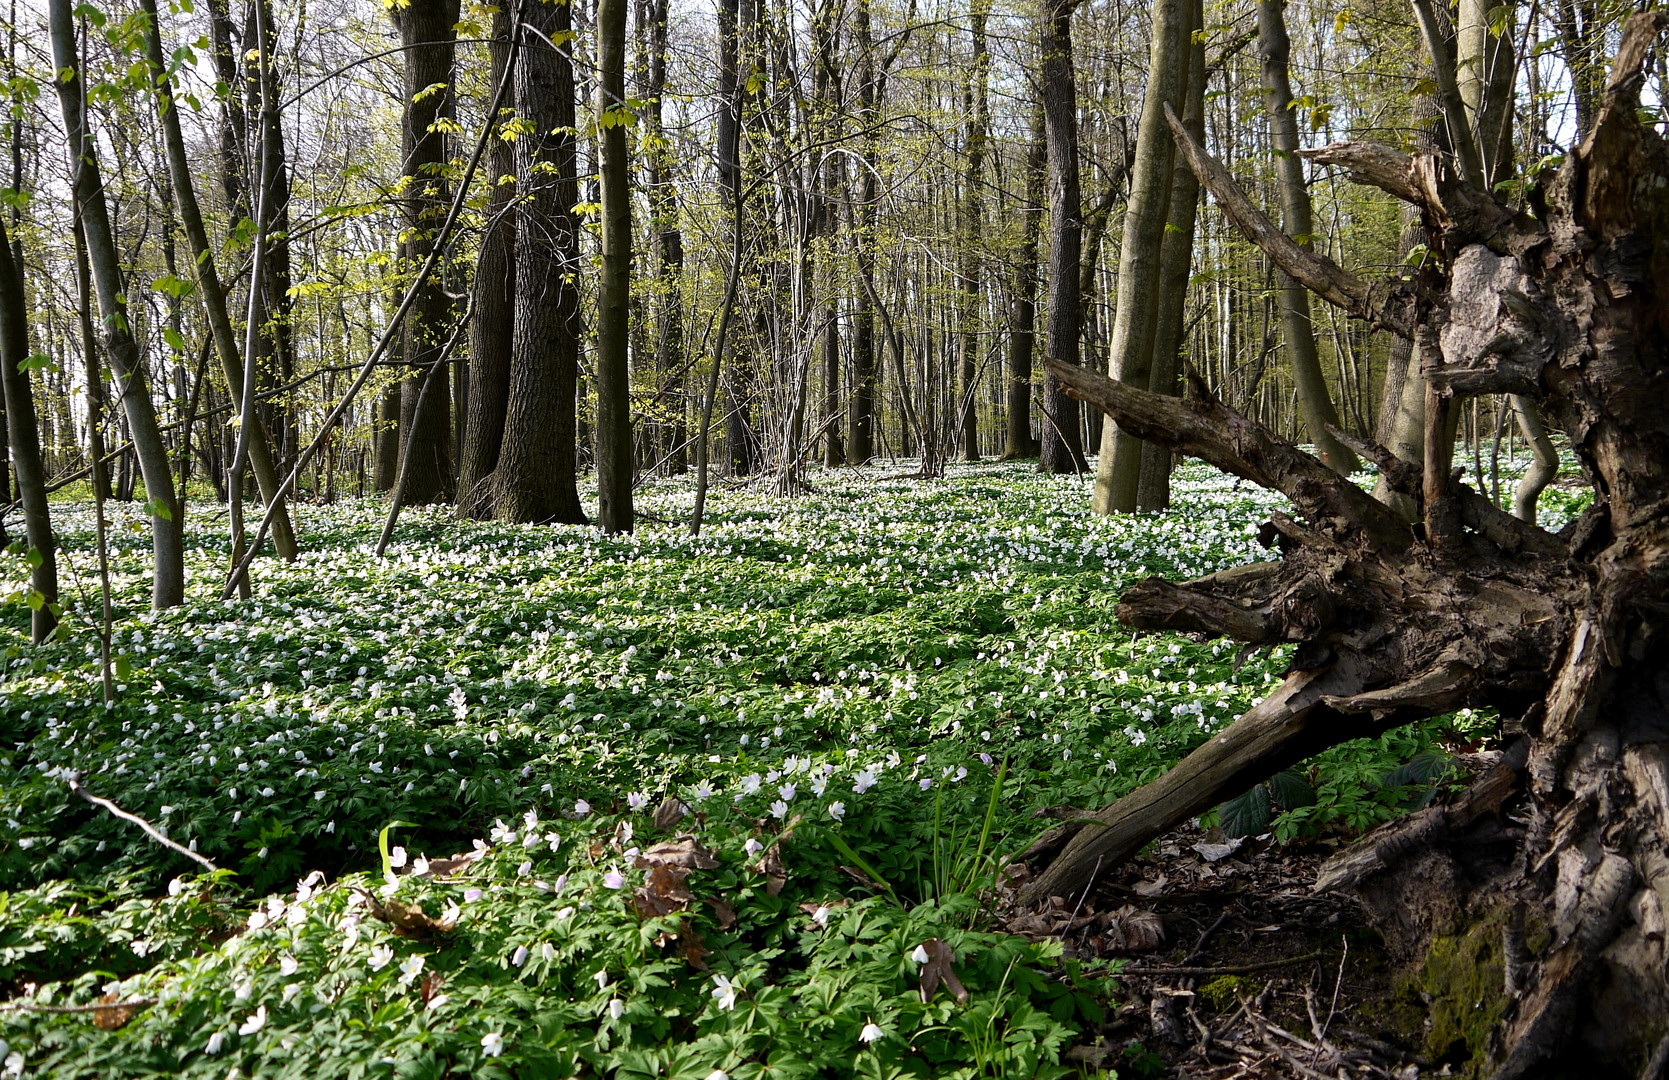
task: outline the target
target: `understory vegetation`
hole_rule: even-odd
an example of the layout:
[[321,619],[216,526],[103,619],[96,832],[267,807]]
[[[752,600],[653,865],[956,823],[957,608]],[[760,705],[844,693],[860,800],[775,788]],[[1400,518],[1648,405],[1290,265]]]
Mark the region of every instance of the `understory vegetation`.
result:
[[[445,509],[406,512],[389,555],[373,558],[380,502],[301,510],[302,559],[258,564],[254,600],[218,602],[228,545],[213,506],[194,506],[186,525],[192,592],[182,608],[145,611],[150,548],[138,505],[118,509],[113,555],[115,706],[103,706],[91,508],[57,506],[69,610],[59,641],[29,647],[26,608],[8,608],[0,745],[0,985],[35,1008],[0,1011],[6,1069],[49,1075],[289,1076],[1048,1077],[1079,1074],[1063,1054],[1118,998],[1108,974],[1061,959],[1059,945],[992,931],[995,868],[1052,823],[1032,816],[1041,807],[1099,806],[1160,772],[1260,699],[1285,665],[1281,651],[1237,657],[1233,644],[1129,631],[1112,618],[1119,590],[1141,576],[1193,577],[1262,557],[1253,525],[1276,507],[1270,496],[1194,465],[1178,472],[1172,513],[1092,517],[1082,480],[1038,476],[1026,465],[983,465],[924,482],[896,467],[812,474],[813,493],[787,502],[743,489],[717,492],[700,539],[684,534],[691,484],[652,480],[639,491],[637,535],[603,538],[588,528],[456,523]],[[1224,825],[1294,837],[1367,828],[1422,798],[1454,746],[1490,732],[1493,718],[1468,714],[1334,750],[1223,811]],[[212,875],[71,792],[69,780],[149,821],[223,870]],[[1544,519],[1571,516],[1558,489],[1543,498]],[[43,1012],[106,999],[132,1010]]]

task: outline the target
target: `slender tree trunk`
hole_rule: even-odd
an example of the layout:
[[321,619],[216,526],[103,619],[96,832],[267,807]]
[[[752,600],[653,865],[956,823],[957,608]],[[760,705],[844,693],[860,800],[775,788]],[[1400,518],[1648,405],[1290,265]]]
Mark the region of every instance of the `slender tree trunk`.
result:
[[[1051,227],[1045,359],[1076,365],[1079,361],[1081,306],[1078,292],[1082,231],[1078,149],[1078,124],[1071,25],[1077,0],[1050,0],[1042,16],[1041,89],[1048,141],[1048,179]],[[1047,374],[1044,387],[1044,414],[1040,470],[1049,473],[1082,473],[1087,467],[1082,448],[1080,405],[1065,393],[1055,375]]]
[[[173,195],[193,258],[195,282],[235,410],[242,415],[245,383],[244,363],[198,201],[170,80],[166,77],[166,64],[156,0],[141,0],[141,7],[149,17],[148,58],[157,74],[156,92]],[[278,491],[281,481],[265,427],[258,420],[251,430],[248,450],[251,467],[264,502],[270,503]],[[297,544],[287,509],[280,507],[271,527],[275,550],[286,562],[296,559]]]
[[962,211],[963,224],[960,311],[961,364],[959,397],[961,456],[967,462],[979,461],[977,389],[982,320],[981,315],[983,251],[984,171],[989,125],[988,76],[990,64],[986,33],[990,0],[972,0],[969,17],[974,61],[965,95],[967,154]]
[[686,356],[683,297],[684,244],[680,220],[680,202],[671,171],[676,156],[665,137],[663,100],[666,92],[667,70],[669,0],[653,0],[650,30],[648,98],[648,121],[657,145],[645,149],[649,172],[649,201],[652,230],[658,243],[656,292],[661,308],[655,366],[662,426],[670,435],[666,464],[667,475],[682,475],[688,471],[687,430]]
[[109,360],[115,372],[151,508],[153,551],[153,608],[159,610],[183,602],[185,581],[180,507],[175,494],[167,452],[148,387],[145,359],[129,329],[119,252],[113,234],[94,142],[87,124],[81,66],[76,43],[74,18],[69,0],[49,0],[50,31],[56,71],[69,74],[56,84],[69,142],[73,192],[81,211],[89,262],[105,327]]
[[47,497],[47,477],[42,458],[36,411],[26,362],[30,358],[24,280],[10,239],[0,218],[0,376],[3,380],[7,441],[24,514],[26,539],[34,562],[30,583],[36,596],[30,598],[33,642],[42,643],[58,624],[58,596],[55,541],[51,525]]
[[570,4],[533,0],[526,14],[528,31],[514,75],[518,113],[534,130],[516,139],[519,204],[515,257],[516,305],[507,415],[502,446],[493,481],[495,517],[505,521],[585,524],[577,488],[576,399],[581,322],[577,278],[581,271],[578,224],[572,209],[579,199],[576,171],[575,90],[573,66],[564,49],[552,49],[548,39],[565,40],[573,30]]
[[[462,517],[490,517],[493,510],[489,478],[498,464],[504,431],[514,333],[516,244],[515,185],[515,152],[514,145],[495,134],[489,152],[491,183],[487,210],[488,230],[483,237],[472,287],[474,312],[470,327],[470,360],[464,442],[460,463],[458,511]],[[494,14],[490,48],[494,86],[501,82],[510,51],[510,15],[502,8]],[[507,122],[515,114],[511,108],[488,120],[495,125]]]
[[[1158,273],[1158,305],[1149,388],[1155,393],[1174,397],[1180,393],[1187,295],[1192,274],[1194,241],[1200,185],[1187,163],[1174,154],[1166,223],[1161,248]],[[1184,97],[1184,126],[1202,144],[1205,138],[1205,91],[1208,78],[1203,40],[1204,12],[1202,0],[1184,0],[1185,7],[1192,7]],[[1155,511],[1169,508],[1172,452],[1164,445],[1143,441],[1137,509]]]
[[[92,462],[101,461],[105,455],[104,426],[108,406],[104,376],[93,320],[94,300],[80,205],[72,205],[72,222],[76,251],[77,316],[80,335],[83,369],[87,390],[88,452]],[[112,498],[108,470],[101,467],[93,471],[91,479],[97,497],[103,499]]]
[[1025,198],[1020,249],[1015,264],[1010,299],[1006,436],[1003,460],[1034,457],[1040,453],[1040,442],[1031,431],[1036,314],[1039,261],[1039,241],[1044,211],[1043,201],[1047,155],[1047,136],[1041,100],[1036,101],[1032,113],[1032,128],[1025,164]]
[[[413,270],[427,258],[433,243],[432,236],[447,212],[450,201],[447,182],[440,170],[446,160],[446,137],[435,123],[452,118],[455,35],[460,0],[412,0],[390,10],[404,46],[405,74],[404,144],[410,148],[404,162],[402,204],[406,232],[405,265]],[[409,505],[451,501],[454,495],[453,442],[450,411],[450,379],[446,371],[437,372],[431,394],[422,394],[427,364],[436,361],[456,312],[438,274],[427,280],[404,323],[404,358],[415,374],[402,384],[401,411],[402,458],[411,456],[403,500]]]
[[628,0],[598,0],[596,12],[599,74],[595,103],[600,132],[601,273],[598,286],[597,341],[597,468],[599,491],[599,525],[606,535],[633,531],[632,487],[634,477],[629,395],[630,391],[629,350],[632,240],[630,169],[626,146],[625,49]]
[[[1263,82],[1273,141],[1278,155],[1276,167],[1280,182],[1283,230],[1309,251],[1314,230],[1310,200],[1298,152],[1300,145],[1289,75],[1290,41],[1284,18],[1284,0],[1259,0],[1259,38],[1263,61]],[[1323,461],[1345,476],[1359,468],[1357,456],[1326,429],[1340,424],[1320,364],[1312,320],[1309,291],[1283,273],[1279,296],[1283,335],[1307,435]]]
[[863,134],[862,163],[858,169],[858,196],[853,231],[855,235],[855,259],[860,280],[854,303],[852,330],[852,374],[849,399],[850,436],[848,443],[848,462],[854,465],[867,464],[875,454],[875,428],[878,375],[875,341],[875,231],[878,191],[877,170],[879,166],[877,70],[871,20],[871,0],[857,0],[855,25],[860,62],[857,77],[859,104],[859,124]]

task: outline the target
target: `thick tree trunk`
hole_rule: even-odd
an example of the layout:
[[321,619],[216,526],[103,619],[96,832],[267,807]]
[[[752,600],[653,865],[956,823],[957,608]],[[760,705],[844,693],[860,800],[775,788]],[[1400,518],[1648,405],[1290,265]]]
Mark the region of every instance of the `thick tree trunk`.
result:
[[1042,446],[1031,430],[1039,252],[1047,155],[1047,136],[1041,101],[1034,103],[1031,136],[1025,161],[1025,199],[1020,250],[1015,261],[1010,299],[1006,436],[1002,460],[1037,457]]
[[858,195],[852,225],[859,285],[855,299],[852,329],[852,377],[850,386],[848,460],[853,465],[866,465],[875,454],[875,421],[878,374],[875,337],[875,291],[876,240],[874,234],[877,213],[879,153],[876,126],[878,107],[877,74],[869,0],[857,0],[855,23],[858,39],[859,69],[856,75],[859,102],[859,123],[864,132],[862,165],[857,169]]
[[[1382,872],[1418,854],[1458,888],[1449,931],[1463,936],[1506,925],[1506,976],[1495,986],[1466,982],[1466,1002],[1433,1001],[1433,1008],[1498,1009],[1500,1020],[1472,1050],[1505,1080],[1550,1074],[1629,1075],[1669,1054],[1663,896],[1669,876],[1662,838],[1669,825],[1669,501],[1669,323],[1659,268],[1669,256],[1669,144],[1639,117],[1643,65],[1669,14],[1633,15],[1592,128],[1549,186],[1537,217],[1515,214],[1446,169],[1443,158],[1344,143],[1307,154],[1419,206],[1437,243],[1415,280],[1370,285],[1281,235],[1174,119],[1179,146],[1224,210],[1283,271],[1347,312],[1412,338],[1427,379],[1425,461],[1417,467],[1372,444],[1355,444],[1419,510],[1416,527],[1327,467],[1211,398],[1202,385],[1187,402],[1150,395],[1061,364],[1052,368],[1071,388],[1134,432],[1286,494],[1302,521],[1276,514],[1260,534],[1281,558],[1186,584],[1140,582],[1119,603],[1123,622],[1231,636],[1253,644],[1296,643],[1284,686],[1166,776],[1097,814],[1032,886],[1031,896],[1066,895],[1178,821],[1285,763],[1349,738],[1463,707],[1494,707],[1525,741],[1460,799],[1371,837],[1322,875],[1326,888],[1355,884],[1393,905],[1408,881]],[[1596,495],[1590,510],[1558,537],[1512,517],[1452,475],[1444,431],[1458,399],[1491,394],[1525,394],[1568,436]],[[1485,860],[1464,855],[1474,824],[1508,852]],[[1401,945],[1419,955],[1420,932]]]
[[572,30],[571,6],[542,2],[530,3],[525,16],[528,31],[515,73],[517,111],[535,130],[516,139],[519,203],[515,259],[516,304],[507,414],[501,451],[493,478],[494,516],[505,521],[586,523],[577,492],[576,398],[581,321],[577,277],[580,272],[579,226],[572,209],[578,200],[576,172],[575,91],[573,68],[564,51],[550,47],[552,34],[563,40]]
[[599,73],[595,103],[600,131],[601,273],[598,280],[596,380],[597,384],[597,472],[599,492],[598,524],[606,535],[633,531],[632,491],[634,476],[629,397],[630,386],[629,351],[632,232],[630,197],[630,167],[626,147],[625,52],[627,0],[599,0],[596,11]]
[[[1149,76],[1139,124],[1118,272],[1116,311],[1110,346],[1109,369],[1114,379],[1142,390],[1150,389],[1159,307],[1163,245],[1171,241],[1166,233],[1174,154],[1163,110],[1182,101],[1191,53],[1192,0],[1158,0],[1153,4]],[[1141,441],[1113,422],[1103,426],[1092,505],[1095,514],[1136,511],[1143,450]]]
[[81,64],[77,49],[75,19],[68,0],[51,0],[48,10],[55,69],[71,75],[56,82],[70,148],[73,193],[80,210],[90,268],[106,333],[107,355],[116,377],[150,504],[153,551],[153,608],[158,610],[183,603],[185,579],[181,514],[167,453],[148,385],[146,361],[129,328],[119,252],[112,229],[94,140],[87,124]]
[[[471,286],[473,313],[470,329],[470,360],[464,440],[459,470],[458,514],[465,517],[488,518],[493,513],[489,478],[497,465],[503,439],[514,333],[516,220],[514,209],[515,147],[495,133],[489,152],[491,187],[486,213],[488,223]],[[493,85],[500,83],[510,55],[511,16],[502,8],[493,15],[491,51]],[[488,121],[498,126],[514,116],[511,108]]]
[[[450,197],[442,169],[446,158],[446,137],[440,121],[452,117],[454,98],[452,85],[459,0],[415,0],[389,9],[401,36],[405,66],[404,145],[409,148],[403,163],[401,203],[406,234],[406,264],[413,272],[429,256],[435,231],[447,213]],[[404,323],[404,358],[415,374],[403,383],[401,403],[402,472],[407,475],[403,500],[408,506],[452,501],[455,487],[449,371],[436,370],[430,392],[423,394],[428,365],[438,361],[455,313],[440,276],[434,275],[424,284]]]
[[[1048,270],[1048,299],[1045,340],[1045,359],[1076,366],[1079,360],[1081,313],[1079,282],[1082,231],[1078,144],[1078,123],[1071,26],[1077,0],[1051,0],[1042,14],[1041,53],[1041,91],[1048,142],[1048,180],[1051,229]],[[1050,473],[1080,473],[1088,469],[1083,451],[1079,404],[1065,393],[1051,368],[1044,381],[1044,421],[1039,470]]]

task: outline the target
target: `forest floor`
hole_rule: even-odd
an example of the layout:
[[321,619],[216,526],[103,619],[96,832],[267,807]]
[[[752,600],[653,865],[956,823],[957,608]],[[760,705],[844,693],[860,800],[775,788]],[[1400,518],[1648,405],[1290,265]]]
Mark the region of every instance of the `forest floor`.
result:
[[[1026,464],[957,466],[944,481],[917,480],[901,465],[812,475],[812,493],[786,502],[739,485],[717,491],[702,538],[687,538],[688,479],[646,483],[637,535],[606,540],[590,529],[456,523],[441,509],[407,511],[388,556],[373,556],[380,502],[299,508],[302,559],[256,564],[254,600],[222,603],[213,595],[227,558],[223,511],[203,504],[187,515],[189,603],[160,615],[144,610],[149,553],[138,506],[116,508],[112,707],[103,706],[90,508],[57,504],[69,612],[62,641],[28,647],[24,611],[6,612],[0,744],[0,1068],[42,1076],[279,1076],[948,1077],[1402,1075],[1416,1062],[1376,1042],[1409,1025],[1394,972],[1352,902],[1309,896],[1315,865],[1331,848],[1453,785],[1453,754],[1488,740],[1493,718],[1469,713],[1336,749],[1256,789],[1107,877],[1097,892],[1038,913],[1005,911],[999,867],[1073,807],[1097,807],[1161,772],[1261,697],[1285,664],[1281,650],[1237,662],[1232,644],[1121,628],[1111,613],[1121,588],[1142,576],[1192,577],[1261,557],[1254,527],[1277,503],[1198,466],[1181,469],[1171,513],[1094,519],[1083,479],[1038,477]],[[147,820],[221,869],[209,874],[72,794],[69,780]]]

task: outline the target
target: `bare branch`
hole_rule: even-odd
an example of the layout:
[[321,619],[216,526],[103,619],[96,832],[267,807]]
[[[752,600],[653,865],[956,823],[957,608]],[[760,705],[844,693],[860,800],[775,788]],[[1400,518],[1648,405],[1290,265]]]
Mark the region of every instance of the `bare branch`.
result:
[[1307,251],[1279,229],[1241,190],[1227,169],[1199,145],[1167,104],[1165,114],[1177,144],[1192,171],[1238,228],[1295,281],[1330,303],[1377,326],[1407,337],[1412,336],[1412,323],[1399,294],[1407,287],[1398,282],[1388,291],[1371,286],[1324,256]]
[[1361,530],[1380,551],[1405,550],[1413,540],[1409,526],[1347,478],[1206,394],[1198,400],[1185,400],[1136,389],[1075,365],[1049,360],[1046,366],[1071,396],[1101,409],[1134,436],[1204,460],[1230,473],[1287,495],[1305,518],[1317,526],[1340,519]]
[[1298,155],[1319,165],[1343,167],[1353,182],[1377,188],[1422,208],[1427,205],[1427,194],[1415,178],[1413,157],[1382,144],[1363,142],[1338,142],[1316,149],[1300,150]]
[[64,781],[71,791],[89,803],[106,810],[114,816],[136,825],[156,842],[197,863],[211,873],[218,872],[220,868],[200,854],[185,847],[170,839],[155,826],[136,815],[122,809],[109,800],[94,795],[81,786],[75,778],[71,777]]

